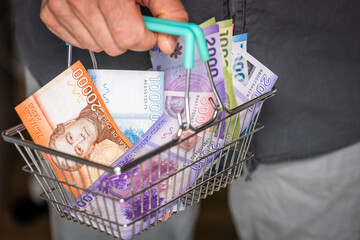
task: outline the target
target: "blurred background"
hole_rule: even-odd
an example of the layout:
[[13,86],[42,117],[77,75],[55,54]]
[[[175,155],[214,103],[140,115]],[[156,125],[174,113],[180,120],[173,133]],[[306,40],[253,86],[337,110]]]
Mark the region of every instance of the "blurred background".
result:
[[[50,239],[50,234],[48,212],[46,204],[39,202],[34,202],[31,198],[29,192],[29,187],[30,175],[22,171],[21,168],[25,163],[13,144],[7,143],[0,139],[0,146],[0,239],[4,240],[31,239],[44,240]],[[25,99],[25,90],[24,67],[18,54],[16,48],[15,40],[13,35],[14,31],[13,12],[16,1],[3,0],[0,4],[0,80],[1,84],[0,89],[0,131],[3,131],[20,123],[20,119],[17,117],[14,107]],[[234,227],[233,227],[227,203],[227,189],[223,189],[208,197],[206,201],[202,201],[200,215],[196,226],[195,239],[237,239]]]

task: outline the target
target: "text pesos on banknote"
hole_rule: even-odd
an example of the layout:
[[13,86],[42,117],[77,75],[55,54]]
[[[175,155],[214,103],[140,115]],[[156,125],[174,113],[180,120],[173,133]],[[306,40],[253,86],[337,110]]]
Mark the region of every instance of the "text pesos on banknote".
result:
[[23,115],[26,119],[37,138],[41,139],[44,137],[41,127],[38,126],[38,123],[42,121],[42,119],[39,113],[33,103],[31,103],[27,105],[22,113]]

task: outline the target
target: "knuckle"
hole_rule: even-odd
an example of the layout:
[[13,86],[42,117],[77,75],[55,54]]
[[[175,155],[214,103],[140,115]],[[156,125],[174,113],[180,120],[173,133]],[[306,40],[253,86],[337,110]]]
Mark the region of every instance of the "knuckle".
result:
[[116,43],[120,48],[125,49],[131,49],[135,46],[136,46],[140,43],[141,37],[133,33],[122,33],[123,34],[117,36],[121,36],[116,39]]
[[42,21],[43,22],[48,25],[51,23],[51,19],[49,10],[47,8],[43,8],[45,9],[41,10],[40,14],[40,18]]
[[187,22],[189,21],[189,16],[187,12],[185,11],[184,10],[183,17],[186,23]]
[[49,0],[47,4],[50,11],[54,13],[58,13],[62,12],[62,11],[64,8],[62,2],[57,0]]

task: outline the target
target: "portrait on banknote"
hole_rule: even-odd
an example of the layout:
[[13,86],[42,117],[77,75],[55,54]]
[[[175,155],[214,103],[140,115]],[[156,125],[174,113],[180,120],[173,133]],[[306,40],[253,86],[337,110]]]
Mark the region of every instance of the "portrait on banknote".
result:
[[[105,157],[98,157],[96,153],[100,153],[99,148],[104,148],[103,145],[115,152],[119,155],[123,154],[127,150],[115,142],[116,140],[110,129],[106,127],[106,123],[105,121],[106,117],[102,109],[98,109],[95,111],[92,110],[89,104],[79,113],[78,117],[69,120],[63,123],[59,123],[50,135],[49,143],[49,147],[61,151],[105,165],[109,166],[113,160]],[[70,161],[66,162],[64,158],[52,156],[52,161],[56,166],[61,168],[66,171],[77,171],[77,167],[81,168],[83,166],[81,165],[76,166],[74,162]],[[100,144],[105,141],[106,143]],[[97,151],[94,149],[98,148]]]

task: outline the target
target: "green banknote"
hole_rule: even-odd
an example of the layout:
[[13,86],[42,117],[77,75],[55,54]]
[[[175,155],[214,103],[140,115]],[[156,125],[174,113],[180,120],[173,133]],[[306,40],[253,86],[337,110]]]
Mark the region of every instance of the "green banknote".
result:
[[215,17],[213,17],[204,22],[198,25],[202,28],[205,28],[210,26],[216,24],[216,22]]
[[[226,96],[226,102],[225,104],[227,108],[232,109],[236,107],[237,103],[233,87],[232,74],[232,19],[225,20],[216,22],[215,16],[199,25],[200,27],[204,28],[215,24],[219,25],[220,43],[221,50],[224,81]],[[232,136],[234,132],[235,121],[235,117],[231,117],[228,121],[229,121],[229,128],[226,134],[226,139],[229,140],[233,138]],[[239,132],[239,126],[237,126],[234,136]]]
[[233,87],[232,74],[232,19],[221,21],[216,23],[219,24],[220,40],[221,47],[222,53],[222,59],[224,75],[226,94],[226,106],[231,109],[236,107],[237,105],[234,91]]
[[[222,53],[222,59],[224,76],[226,96],[226,104],[227,108],[232,109],[237,107],[237,103],[235,94],[233,86],[232,73],[232,32],[233,32],[232,28],[232,18],[227,20],[220,21],[216,23],[219,25],[220,41]],[[229,129],[226,134],[226,139],[231,140],[236,137],[240,129],[239,124],[235,125],[236,119],[236,115],[227,120],[229,125]]]

